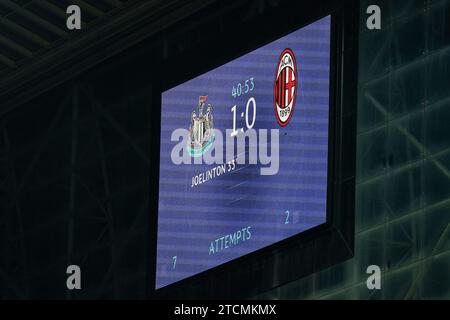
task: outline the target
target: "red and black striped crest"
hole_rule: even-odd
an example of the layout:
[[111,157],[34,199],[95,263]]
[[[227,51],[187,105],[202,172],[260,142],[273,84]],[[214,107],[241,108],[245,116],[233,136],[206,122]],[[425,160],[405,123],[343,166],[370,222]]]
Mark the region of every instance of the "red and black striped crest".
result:
[[291,118],[294,110],[296,100],[298,84],[297,75],[297,66],[294,54],[293,54],[292,50],[287,48],[281,54],[278,61],[275,74],[274,89],[274,109],[277,120],[281,127],[287,125]]

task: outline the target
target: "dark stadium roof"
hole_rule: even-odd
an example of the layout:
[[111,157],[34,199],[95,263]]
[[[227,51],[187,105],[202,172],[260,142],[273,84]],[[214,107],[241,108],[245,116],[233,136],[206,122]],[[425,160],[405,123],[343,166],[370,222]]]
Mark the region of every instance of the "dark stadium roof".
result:
[[[207,0],[179,1],[175,0],[0,0],[0,115],[12,108],[12,100],[23,94],[23,90],[38,86],[47,72],[53,76],[62,69],[61,65],[69,63],[74,60],[84,69],[99,61],[108,57],[130,46],[168,26],[182,18],[195,12],[215,1]],[[67,30],[66,23],[67,16],[66,8],[73,3],[81,8],[82,30]],[[113,48],[117,35],[135,32],[145,23],[145,28],[131,40],[127,38],[127,43],[122,43],[120,48]],[[97,57],[90,63],[86,61],[86,57],[96,53]],[[85,56],[80,56],[81,51]]]
[[5,75],[28,63],[52,49],[62,45],[79,35],[66,29],[66,8],[71,4],[76,4],[81,8],[83,28],[89,29],[104,22],[106,17],[110,17],[118,14],[129,7],[130,0],[72,0],[68,1],[54,0],[1,0],[0,7],[0,75]]

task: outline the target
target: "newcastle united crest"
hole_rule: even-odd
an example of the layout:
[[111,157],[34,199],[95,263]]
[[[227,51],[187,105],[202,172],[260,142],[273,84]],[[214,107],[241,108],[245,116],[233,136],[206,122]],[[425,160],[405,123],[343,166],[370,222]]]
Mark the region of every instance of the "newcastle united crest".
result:
[[194,110],[191,115],[191,123],[189,127],[189,138],[187,148],[187,150],[191,156],[196,157],[202,156],[205,152],[212,144],[215,138],[214,129],[213,117],[212,112],[213,108],[211,104],[206,105],[207,96],[200,96],[199,99],[197,114]]

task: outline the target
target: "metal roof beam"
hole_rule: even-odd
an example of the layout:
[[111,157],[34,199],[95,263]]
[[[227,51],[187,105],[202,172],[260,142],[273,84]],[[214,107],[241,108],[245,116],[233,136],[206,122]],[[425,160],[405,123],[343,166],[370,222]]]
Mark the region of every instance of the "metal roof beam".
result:
[[72,0],[72,3],[79,6],[80,7],[82,11],[86,11],[88,13],[93,16],[98,17],[102,16],[104,13],[104,12],[90,4],[82,0]]
[[7,38],[0,34],[0,43],[11,50],[12,50],[23,56],[30,58],[33,56],[32,52],[26,48]]
[[111,6],[112,7],[116,7],[114,8],[120,7],[124,5],[124,3],[119,0],[103,0],[103,2],[104,2]]
[[15,3],[9,0],[2,0],[2,5],[13,11],[18,14],[39,25],[51,32],[61,37],[67,37],[68,34],[62,29],[52,24],[46,20],[42,18],[28,10],[27,10]]
[[67,20],[67,15],[65,11],[52,3],[47,1],[36,1],[33,3],[44,9],[48,11],[58,17],[65,20],[66,18]]
[[2,54],[0,54],[0,63],[1,63],[9,67],[13,68],[17,67],[16,62],[11,59],[7,57]]
[[0,25],[2,25],[6,27],[23,37],[42,47],[47,47],[51,44],[46,40],[32,32],[18,24],[9,20],[9,19],[0,16]]

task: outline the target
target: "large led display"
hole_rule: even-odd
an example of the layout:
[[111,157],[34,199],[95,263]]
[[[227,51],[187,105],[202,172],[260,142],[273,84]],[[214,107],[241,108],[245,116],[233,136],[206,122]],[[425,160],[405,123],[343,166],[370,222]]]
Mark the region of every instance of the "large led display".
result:
[[[327,218],[328,150],[329,143],[331,20],[328,16],[212,70],[162,93],[161,110],[160,166],[157,234],[156,289],[169,285],[283,240],[325,223]],[[207,46],[197,49],[207,50]]]

